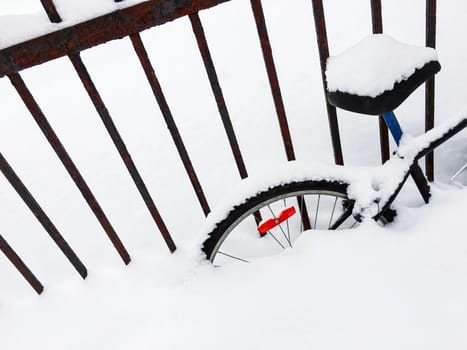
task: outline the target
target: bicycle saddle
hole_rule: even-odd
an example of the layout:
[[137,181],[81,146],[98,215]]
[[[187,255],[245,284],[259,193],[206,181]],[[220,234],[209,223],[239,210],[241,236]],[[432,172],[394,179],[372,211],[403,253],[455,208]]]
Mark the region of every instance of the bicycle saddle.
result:
[[327,82],[327,98],[330,104],[343,109],[359,113],[373,115],[380,115],[394,110],[418,87],[441,69],[435,49],[415,46],[401,43],[386,34],[375,34],[364,39],[355,46],[336,56],[330,57],[327,62],[326,78]]

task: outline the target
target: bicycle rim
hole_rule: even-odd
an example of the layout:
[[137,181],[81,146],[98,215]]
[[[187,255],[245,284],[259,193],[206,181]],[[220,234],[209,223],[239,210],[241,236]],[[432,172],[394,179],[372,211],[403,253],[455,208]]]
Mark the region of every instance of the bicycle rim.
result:
[[[205,242],[203,246],[203,250],[210,261],[216,265],[221,266],[233,261],[249,262],[256,258],[277,254],[288,248],[293,248],[295,242],[303,232],[310,230],[325,230],[350,228],[356,226],[357,222],[351,215],[353,202],[348,200],[345,184],[322,181],[306,181],[281,185],[260,193],[248,199],[241,205],[233,208],[225,220],[220,223]],[[258,224],[254,215],[259,212],[263,220]],[[260,233],[261,227],[266,232]]]

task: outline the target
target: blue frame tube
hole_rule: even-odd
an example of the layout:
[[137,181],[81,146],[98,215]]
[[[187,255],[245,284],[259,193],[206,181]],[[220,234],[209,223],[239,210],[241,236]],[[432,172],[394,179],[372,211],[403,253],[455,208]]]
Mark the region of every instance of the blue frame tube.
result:
[[402,138],[403,132],[399,123],[394,113],[391,111],[392,112],[385,113],[383,116],[384,120],[390,131],[397,145],[399,146],[401,138]]
[[[426,178],[423,172],[419,166],[416,160],[411,168],[410,173],[413,179],[425,202],[425,203],[429,203],[430,193],[430,188]],[[403,132],[400,125],[394,113],[391,111],[383,115],[384,120],[390,131],[398,147],[403,134]]]

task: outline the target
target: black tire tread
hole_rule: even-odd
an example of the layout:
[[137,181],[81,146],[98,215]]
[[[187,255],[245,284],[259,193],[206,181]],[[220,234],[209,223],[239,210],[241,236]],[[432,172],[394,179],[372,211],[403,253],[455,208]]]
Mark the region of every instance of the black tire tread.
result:
[[348,184],[343,182],[322,180],[321,181],[311,180],[305,181],[296,181],[275,186],[259,193],[245,200],[245,202],[233,208],[229,213],[225,219],[218,223],[215,229],[209,234],[207,239],[203,242],[202,250],[209,261],[214,249],[224,233],[234,222],[246,212],[260,204],[272,198],[286,194],[304,190],[318,190],[336,192],[342,193],[347,198],[347,190]]

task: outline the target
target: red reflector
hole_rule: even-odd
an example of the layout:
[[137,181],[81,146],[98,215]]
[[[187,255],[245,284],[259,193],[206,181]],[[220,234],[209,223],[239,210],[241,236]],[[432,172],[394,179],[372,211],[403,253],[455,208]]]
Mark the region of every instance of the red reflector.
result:
[[279,223],[281,223],[286,220],[288,219],[296,213],[295,207],[290,207],[285,209],[280,213],[278,217],[279,221]]
[[275,219],[272,218],[265,221],[260,225],[259,225],[257,229],[261,236],[265,235],[267,232],[268,231],[278,225]]
[[278,216],[277,218],[271,218],[265,221],[260,225],[259,225],[257,229],[261,236],[264,236],[267,232],[268,231],[277,226],[281,223],[287,220],[297,212],[293,206],[283,210]]

